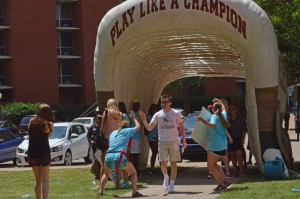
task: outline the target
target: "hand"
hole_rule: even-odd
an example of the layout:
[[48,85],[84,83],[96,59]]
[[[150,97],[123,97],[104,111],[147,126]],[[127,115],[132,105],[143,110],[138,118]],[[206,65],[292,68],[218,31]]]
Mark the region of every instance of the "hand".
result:
[[214,103],[216,102],[221,103],[221,100],[217,98],[215,98],[211,101]]
[[146,120],[146,116],[144,112],[143,111],[139,111],[139,115],[142,121]]
[[131,110],[129,113],[130,119],[131,117],[134,121],[135,118],[135,115],[133,111]]
[[198,122],[199,121],[203,121],[203,119],[199,114],[197,117]]
[[231,138],[229,138],[229,144],[233,144],[233,139]]
[[187,144],[186,141],[183,141],[183,148],[186,149],[187,148]]

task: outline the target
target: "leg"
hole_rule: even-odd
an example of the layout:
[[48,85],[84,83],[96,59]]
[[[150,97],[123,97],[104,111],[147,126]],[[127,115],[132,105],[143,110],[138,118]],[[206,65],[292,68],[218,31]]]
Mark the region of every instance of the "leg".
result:
[[130,162],[129,161],[128,165],[129,166],[123,169],[131,175],[131,176],[132,192],[135,193],[137,192],[137,173],[132,163]]
[[151,150],[152,154],[151,159],[151,169],[154,169],[154,167],[156,159],[158,152],[158,141],[149,141],[149,143]]
[[237,173],[237,164],[236,153],[233,151],[229,151],[229,152],[231,159],[234,171],[233,170],[233,175],[234,177]]
[[42,185],[40,184],[42,184],[41,173],[41,167],[39,166],[34,166],[33,168],[32,166],[33,173],[34,171],[35,181],[35,185],[34,189],[35,191],[36,199],[41,199],[41,193],[42,193],[41,189]]
[[170,163],[171,165],[171,171],[170,178],[171,176],[171,181],[175,181],[177,174],[177,166],[176,162],[172,162]]
[[100,180],[100,184],[99,195],[103,195],[104,188],[107,182],[109,174],[110,174],[110,169],[106,168],[102,169],[104,170],[104,174],[102,176]]
[[214,177],[218,184],[219,185],[224,186],[224,180],[222,176],[226,177],[225,176],[224,173],[222,169],[217,163],[220,159],[220,156],[218,156],[214,155],[211,151],[208,151],[207,156],[207,164],[208,168]]
[[134,166],[136,171],[139,172],[139,154],[137,153],[133,153],[135,154],[130,154],[130,160],[133,165]]
[[243,171],[243,156],[242,158],[243,154],[242,156],[242,150],[238,150],[234,153],[236,154],[236,158],[238,162],[239,170],[239,176],[242,177],[244,176]]
[[223,157],[225,168],[225,170],[226,176],[230,176],[230,172],[229,163],[228,151],[226,151],[226,156]]
[[120,182],[121,174],[122,170],[118,169],[116,169],[116,178],[115,187],[117,190],[120,186]]
[[41,173],[40,171],[41,176],[42,188],[42,198],[44,199],[48,199],[49,189],[49,177],[50,165],[46,166],[41,166],[40,169]]

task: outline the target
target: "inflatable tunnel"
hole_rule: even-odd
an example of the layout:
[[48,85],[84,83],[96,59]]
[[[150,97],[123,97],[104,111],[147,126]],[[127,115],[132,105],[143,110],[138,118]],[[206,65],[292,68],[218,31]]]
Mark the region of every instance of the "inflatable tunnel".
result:
[[[288,135],[281,127],[286,101],[286,77],[285,68],[281,59],[273,27],[265,12],[251,0],[158,0],[128,0],[109,11],[102,20],[98,29],[94,60],[94,76],[98,103],[99,107],[104,108],[108,99],[113,97],[126,103],[128,109],[132,99],[139,98],[142,102],[141,109],[146,111],[151,103],[156,103],[164,87],[171,82],[180,78],[196,76],[215,77],[234,77],[245,78],[246,86],[246,108],[250,146],[258,164],[259,170],[263,173],[264,162],[268,159],[273,160],[275,155],[282,157],[288,168],[293,162],[291,146]],[[264,154],[269,149],[274,150],[275,153]]]

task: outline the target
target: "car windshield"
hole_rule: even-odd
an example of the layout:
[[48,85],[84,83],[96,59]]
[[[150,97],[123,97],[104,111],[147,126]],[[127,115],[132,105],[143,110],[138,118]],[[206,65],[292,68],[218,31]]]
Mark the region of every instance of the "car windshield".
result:
[[76,119],[72,121],[74,122],[78,122],[84,124],[90,124],[90,121],[92,120],[88,119]]
[[33,117],[24,117],[21,122],[21,124],[28,124],[29,122],[29,120]]
[[193,130],[196,122],[196,116],[198,115],[189,115],[185,118],[184,123],[185,129],[192,130]]
[[54,126],[52,130],[52,133],[50,137],[48,138],[51,139],[60,139],[65,137],[67,127],[65,126]]

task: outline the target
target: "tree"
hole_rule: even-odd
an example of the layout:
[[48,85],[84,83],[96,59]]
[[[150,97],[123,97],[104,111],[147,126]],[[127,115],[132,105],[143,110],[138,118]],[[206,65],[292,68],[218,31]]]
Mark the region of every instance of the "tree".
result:
[[300,0],[277,0],[273,1],[261,0],[255,0],[256,3],[261,6],[263,10],[267,13],[272,23],[277,37],[279,50],[281,51],[288,73],[288,84],[292,85],[300,82],[300,22]]
[[165,88],[166,91],[171,91],[180,90],[182,95],[183,97],[184,95],[184,109],[186,113],[190,113],[191,111],[191,99],[197,92],[204,82],[205,78],[203,77],[186,77],[188,78],[179,79],[167,85]]

